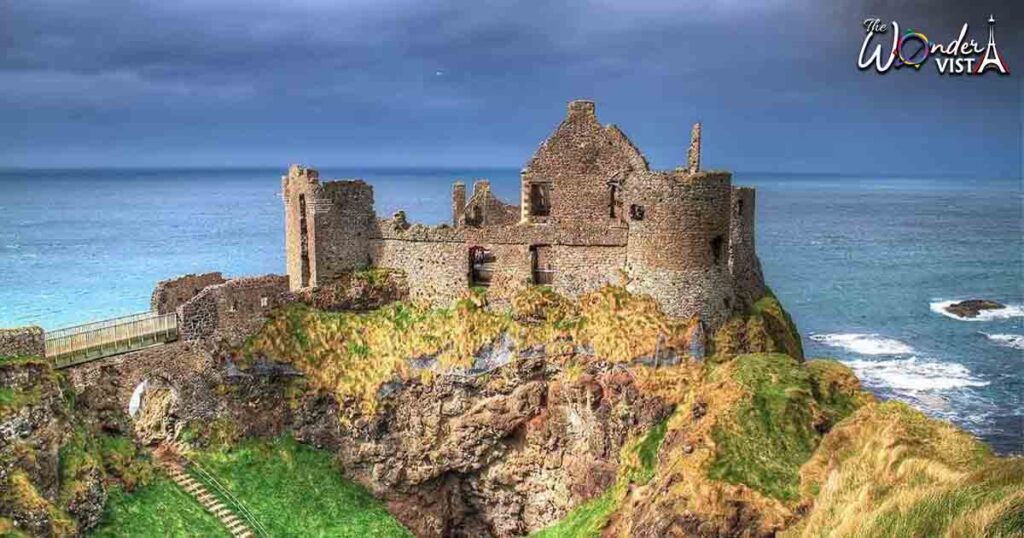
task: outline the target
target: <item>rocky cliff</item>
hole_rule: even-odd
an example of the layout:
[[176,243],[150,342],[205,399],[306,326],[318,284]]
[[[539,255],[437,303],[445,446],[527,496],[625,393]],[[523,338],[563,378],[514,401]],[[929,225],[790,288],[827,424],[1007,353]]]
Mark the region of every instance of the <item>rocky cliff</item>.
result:
[[156,376],[133,423],[119,402],[130,385],[118,380],[116,364],[75,392],[39,360],[24,359],[0,363],[0,413],[0,527],[40,536],[75,535],[95,523],[110,487],[128,488],[147,479],[146,460],[126,435],[143,444],[177,436],[198,445],[230,444],[243,437],[293,436],[299,441],[335,452],[346,476],[368,487],[416,536],[622,536],[1019,536],[1024,530],[1024,460],[996,457],[971,436],[898,403],[874,401],[847,367],[831,360],[803,360],[799,336],[784,309],[770,294],[708,336],[699,319],[679,320],[664,316],[654,301],[608,286],[574,302],[540,288],[523,291],[505,308],[490,307],[484,294],[472,293],[447,310],[403,301],[364,312],[328,312],[299,303],[283,307],[240,348],[219,350],[217,357],[168,346],[181,368],[179,374]]

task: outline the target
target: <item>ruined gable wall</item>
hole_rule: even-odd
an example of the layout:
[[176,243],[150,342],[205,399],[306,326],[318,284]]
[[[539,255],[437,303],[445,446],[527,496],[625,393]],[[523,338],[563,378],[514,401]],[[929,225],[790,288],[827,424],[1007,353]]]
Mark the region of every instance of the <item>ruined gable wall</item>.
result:
[[568,116],[557,129],[541,146],[527,165],[522,175],[524,214],[528,213],[530,185],[534,183],[551,182],[551,215],[545,220],[552,223],[607,225],[611,221],[609,207],[610,197],[609,180],[633,170],[646,169],[646,163],[643,157],[615,126],[604,127],[598,122],[593,103],[588,101],[575,101],[570,103]]
[[157,284],[151,296],[151,310],[160,314],[166,314],[175,312],[179,306],[183,304],[196,295],[208,286],[222,283],[226,281],[221,272],[212,272],[201,274],[189,274],[162,281]]
[[755,224],[756,204],[755,189],[748,187],[733,187],[731,200],[732,214],[730,224],[729,267],[738,297],[749,305],[764,295],[767,291],[760,262],[756,253],[755,242]]
[[491,192],[490,182],[485,180],[475,181],[473,194],[469,201],[465,204],[465,208],[462,214],[465,223],[474,226],[501,226],[515,224],[520,219],[520,210],[519,206],[504,203]]

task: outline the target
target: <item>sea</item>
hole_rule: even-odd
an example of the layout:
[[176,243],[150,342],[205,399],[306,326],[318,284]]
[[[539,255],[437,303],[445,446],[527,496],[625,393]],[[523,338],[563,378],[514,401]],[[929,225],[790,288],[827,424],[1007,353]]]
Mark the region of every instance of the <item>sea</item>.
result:
[[[1001,453],[1024,453],[1024,198],[1021,180],[968,177],[877,177],[736,173],[734,183],[757,187],[757,247],[768,283],[792,315],[803,336],[807,357],[833,357],[852,367],[865,386],[881,398],[903,400],[933,416],[951,420],[980,437]],[[283,212],[279,190],[283,169],[218,169],[0,170],[0,328],[35,324],[51,329],[145,311],[155,282],[178,274],[221,271],[230,276],[284,273]],[[439,223],[449,220],[451,181],[490,178],[493,190],[508,201],[518,200],[517,169],[349,169],[321,169],[321,177],[363,178],[374,184],[378,215],[404,209],[412,222]],[[946,303],[969,298],[992,299],[1008,306],[969,321],[944,312]]]

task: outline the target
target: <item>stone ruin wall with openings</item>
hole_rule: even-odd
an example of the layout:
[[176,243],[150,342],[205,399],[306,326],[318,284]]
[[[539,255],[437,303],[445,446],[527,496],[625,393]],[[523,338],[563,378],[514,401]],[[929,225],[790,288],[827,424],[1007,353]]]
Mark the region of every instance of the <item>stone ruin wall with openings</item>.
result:
[[[389,219],[378,219],[373,209],[373,188],[360,180],[320,183],[317,171],[293,165],[283,182],[289,278],[291,290],[324,284],[341,273],[373,265],[401,270],[408,276],[410,296],[443,306],[458,297],[472,284],[471,248],[485,249],[492,256],[489,296],[501,300],[540,277],[533,269],[551,267],[546,277],[555,291],[574,297],[625,278],[630,291],[652,295],[671,316],[686,317],[697,314],[712,328],[765,292],[754,246],[754,190],[732,187],[730,173],[699,171],[700,126],[694,127],[687,166],[668,171],[650,171],[646,159],[617,127],[598,123],[592,102],[571,102],[567,117],[537,151],[522,173],[520,207],[497,200],[486,181],[477,181],[470,197],[460,181],[452,189],[452,225],[433,226],[410,225],[402,212]],[[543,185],[547,215],[536,214],[535,185]]]

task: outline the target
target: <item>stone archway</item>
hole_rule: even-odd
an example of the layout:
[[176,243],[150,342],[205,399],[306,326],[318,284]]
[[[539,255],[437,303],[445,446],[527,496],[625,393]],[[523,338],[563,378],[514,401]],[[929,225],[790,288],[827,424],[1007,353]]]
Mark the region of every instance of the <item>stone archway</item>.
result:
[[132,427],[136,438],[142,445],[154,445],[166,440],[171,440],[176,436],[177,428],[176,412],[178,401],[178,391],[168,384],[165,380],[159,379],[153,380],[145,379],[136,386],[128,403],[127,410],[131,419]]

